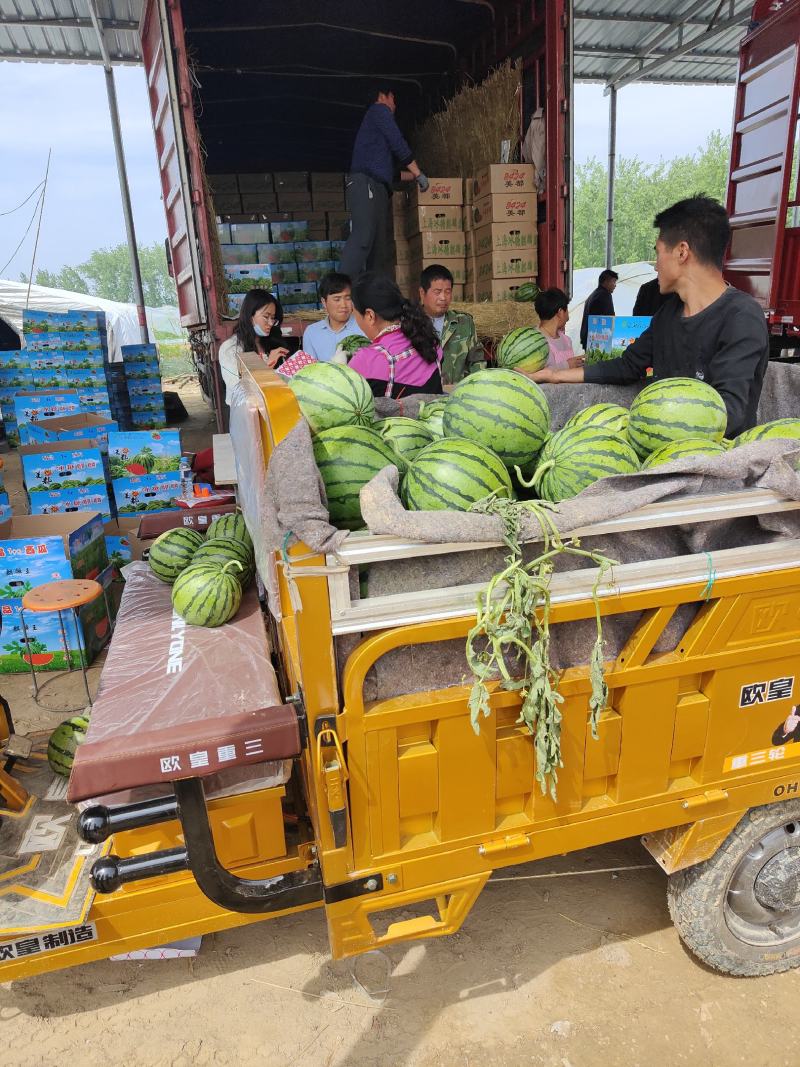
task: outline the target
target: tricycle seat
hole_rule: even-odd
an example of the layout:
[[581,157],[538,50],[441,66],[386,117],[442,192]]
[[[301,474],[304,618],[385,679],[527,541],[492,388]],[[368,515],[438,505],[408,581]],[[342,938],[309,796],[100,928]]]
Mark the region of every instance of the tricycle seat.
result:
[[217,629],[187,625],[172,609],[170,587],[157,579],[143,562],[130,565],[113,638],[103,670],[85,742],[78,749],[69,784],[68,799],[74,802],[106,794],[193,777],[208,778],[238,767],[294,758],[301,751],[299,725],[294,706],[283,703],[270,657],[266,632],[255,588],[246,591],[235,620]]

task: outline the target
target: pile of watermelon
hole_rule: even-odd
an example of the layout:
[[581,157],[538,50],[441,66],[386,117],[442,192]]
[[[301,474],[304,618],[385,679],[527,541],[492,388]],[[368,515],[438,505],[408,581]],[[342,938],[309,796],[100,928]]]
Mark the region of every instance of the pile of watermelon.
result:
[[179,528],[166,531],[155,540],[149,551],[148,562],[153,575],[172,586],[172,602],[175,613],[192,625],[214,627],[222,625],[234,618],[240,606],[243,592],[255,578],[255,561],[253,545],[242,514],[236,513],[217,517],[212,522],[205,536],[193,529]]
[[478,371],[461,381],[450,395],[422,405],[417,419],[394,417],[376,421],[372,395],[366,381],[348,367],[317,363],[299,371],[290,384],[312,432],[315,458],[325,485],[331,522],[344,529],[363,527],[359,498],[362,487],[387,464],[395,464],[401,476],[400,496],[408,510],[464,510],[491,494],[509,498],[528,495],[555,503],[570,498],[603,478],[652,470],[690,456],[723,454],[727,448],[766,438],[800,439],[800,419],[783,419],[749,430],[731,443],[724,438],[728,415],[722,397],[708,384],[696,378],[658,379],[645,387],[628,408],[612,403],[593,404],[576,413],[558,432],[552,432],[549,405],[542,389],[519,371],[537,370],[547,361],[547,341],[537,329],[526,327],[511,330],[498,347],[496,367]]

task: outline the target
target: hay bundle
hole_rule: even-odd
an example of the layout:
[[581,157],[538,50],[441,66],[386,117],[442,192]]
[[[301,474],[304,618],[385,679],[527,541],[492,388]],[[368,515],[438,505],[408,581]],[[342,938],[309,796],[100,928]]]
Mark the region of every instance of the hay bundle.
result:
[[[525,326],[538,325],[538,318],[531,303],[519,303],[510,301],[500,302],[453,302],[453,309],[469,313],[475,321],[477,334],[480,340],[485,341],[498,342],[506,333],[515,328]],[[293,319],[308,323],[320,320],[324,317],[324,311],[309,311],[289,312],[286,319]]]
[[511,162],[519,160],[521,71],[520,63],[509,60],[489,74],[480,84],[465,87],[446,103],[445,107],[416,128],[411,139],[416,158],[428,174],[469,177],[488,164],[499,162],[501,141],[511,141]]

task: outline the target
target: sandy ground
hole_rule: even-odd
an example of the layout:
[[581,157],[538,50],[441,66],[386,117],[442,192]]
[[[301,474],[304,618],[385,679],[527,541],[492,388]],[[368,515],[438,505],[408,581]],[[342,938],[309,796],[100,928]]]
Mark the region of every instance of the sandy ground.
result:
[[[177,1067],[251,1064],[302,1067],[453,1067],[537,1065],[544,1067],[644,1067],[661,1062],[719,1067],[794,1067],[800,1060],[792,1035],[800,987],[800,971],[765,979],[731,979],[710,972],[683,948],[667,916],[664,876],[637,841],[630,841],[506,871],[488,885],[459,934],[451,938],[402,946],[352,962],[332,963],[321,911],[206,937],[197,959],[126,963],[105,962],[0,986],[0,1064],[6,1067],[46,1067],[71,1063],[81,1067]],[[18,675],[3,682],[20,730],[56,724],[59,715],[43,712],[32,703],[30,679]],[[188,447],[201,447],[212,427],[197,391],[180,390],[193,417],[183,436]],[[45,698],[55,707],[78,704],[78,679],[54,680]],[[6,455],[6,480],[13,492],[19,483],[18,458]],[[90,669],[95,686],[102,663]]]

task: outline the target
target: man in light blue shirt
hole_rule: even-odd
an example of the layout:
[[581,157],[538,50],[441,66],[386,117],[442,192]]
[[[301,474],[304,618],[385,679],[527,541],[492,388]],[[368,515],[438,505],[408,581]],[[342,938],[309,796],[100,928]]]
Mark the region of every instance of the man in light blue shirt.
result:
[[326,313],[325,318],[308,326],[303,334],[302,349],[322,362],[331,362],[337,348],[346,337],[353,335],[364,336],[354,317],[351,295],[351,279],[345,274],[333,272],[323,278],[319,286],[319,295]]

